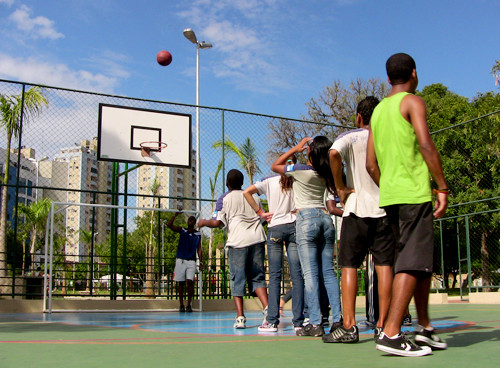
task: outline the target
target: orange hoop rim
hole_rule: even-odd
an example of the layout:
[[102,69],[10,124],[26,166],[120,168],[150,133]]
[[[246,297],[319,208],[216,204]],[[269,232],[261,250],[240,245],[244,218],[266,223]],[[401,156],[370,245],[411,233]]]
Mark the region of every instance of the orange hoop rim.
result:
[[[163,149],[167,148],[167,143],[159,141],[145,141],[147,142],[143,142],[139,143],[140,147],[144,149],[155,150],[160,151]],[[146,146],[149,144],[154,144],[158,146]]]

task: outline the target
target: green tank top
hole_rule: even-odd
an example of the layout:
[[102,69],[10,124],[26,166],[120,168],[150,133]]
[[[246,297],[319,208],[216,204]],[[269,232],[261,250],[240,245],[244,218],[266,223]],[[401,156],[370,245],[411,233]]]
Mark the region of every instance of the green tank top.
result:
[[400,114],[400,105],[403,98],[410,93],[402,92],[383,99],[374,110],[370,123],[373,135],[375,149],[381,174],[380,179],[380,207],[396,204],[418,204],[431,201],[430,176],[428,168],[421,153],[416,135],[413,126]]

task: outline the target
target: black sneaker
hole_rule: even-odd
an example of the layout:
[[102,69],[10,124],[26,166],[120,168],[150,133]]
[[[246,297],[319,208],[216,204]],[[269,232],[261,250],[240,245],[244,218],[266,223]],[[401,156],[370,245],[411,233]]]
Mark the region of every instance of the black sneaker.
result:
[[338,322],[333,322],[329,332],[332,333],[338,328],[343,326],[343,319],[342,316]]
[[319,325],[316,326],[311,324],[309,324],[305,326],[298,330],[296,330],[296,335],[299,336],[310,336],[317,337],[322,336],[324,335],[324,331],[323,326]]
[[374,341],[377,343],[381,333],[382,333],[383,329],[382,327],[375,327],[374,332]]
[[179,312],[185,312],[185,309],[184,305],[181,305],[179,309]]
[[417,332],[415,336],[415,341],[417,345],[423,346],[427,346],[434,350],[443,350],[447,349],[447,343],[439,338],[439,336],[435,332],[434,328],[431,330],[423,329]]
[[428,355],[432,353],[432,349],[426,346],[421,347],[415,344],[407,338],[407,336],[400,333],[395,338],[391,339],[383,332],[379,336],[379,338],[377,342],[376,349],[380,350],[387,353],[394,355],[410,357],[414,357]]
[[191,305],[188,305],[186,308],[186,312],[191,313],[193,312]]
[[324,343],[355,343],[359,341],[359,334],[357,326],[353,326],[349,329],[346,329],[342,326],[330,333],[321,337]]
[[412,319],[411,314],[408,314],[404,316],[402,321],[402,325],[405,326],[412,326]]

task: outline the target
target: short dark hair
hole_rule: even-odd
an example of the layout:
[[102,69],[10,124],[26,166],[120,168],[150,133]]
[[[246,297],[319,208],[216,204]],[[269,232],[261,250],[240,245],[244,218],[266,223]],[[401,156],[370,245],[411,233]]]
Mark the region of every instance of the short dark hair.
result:
[[413,70],[416,69],[416,64],[413,58],[409,55],[405,53],[398,53],[393,55],[387,60],[386,65],[386,70],[391,84],[394,85],[406,83],[410,78]]
[[228,172],[227,177],[227,182],[226,180],[227,186],[231,189],[241,189],[244,179],[244,177],[240,170],[234,169],[232,169]]
[[358,103],[357,110],[356,112],[362,115],[364,125],[369,125],[370,120],[374,109],[378,104],[379,103],[379,99],[377,97],[373,96],[367,96],[362,100]]

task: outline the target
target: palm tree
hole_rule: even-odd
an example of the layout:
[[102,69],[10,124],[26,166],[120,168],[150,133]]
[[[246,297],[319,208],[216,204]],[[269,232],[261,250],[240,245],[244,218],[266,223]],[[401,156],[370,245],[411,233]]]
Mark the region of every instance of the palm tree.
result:
[[215,142],[213,145],[214,148],[220,148],[224,145],[225,151],[231,152],[237,155],[239,159],[238,163],[242,169],[246,171],[251,185],[254,181],[254,175],[261,172],[261,171],[258,165],[258,159],[255,146],[251,140],[251,139],[247,137],[242,145],[239,148],[229,137],[225,137],[224,143],[220,140]]
[[[22,203],[19,204],[18,208],[20,213],[24,215],[27,221],[27,225],[31,227],[30,232],[30,244],[29,253],[31,256],[31,267],[33,267],[34,261],[34,256],[36,249],[36,244],[37,236],[44,233],[44,229],[48,218],[52,202],[50,199],[45,198],[39,201],[33,202],[28,206]],[[25,260],[24,270],[26,270],[27,263]],[[26,259],[27,258],[27,254],[25,254]]]
[[10,154],[12,136],[18,139],[22,121],[27,122],[39,114],[43,105],[48,105],[48,102],[42,90],[38,87],[31,87],[28,91],[24,92],[19,95],[12,95],[8,96],[0,95],[0,112],[2,115],[0,122],[0,126],[5,127],[6,137],[6,158],[1,199],[0,222],[0,288],[3,288],[6,278],[7,273],[6,254],[7,215],[7,198],[9,174]]
[[[214,211],[214,207],[215,203],[214,202],[216,194],[216,186],[220,171],[222,168],[222,159],[219,163],[213,179],[209,178],[210,182],[211,198],[212,199],[211,206],[211,213],[215,212]],[[210,268],[211,264],[212,254],[213,239],[213,235],[214,229],[210,228],[209,246],[208,253],[208,260],[207,264]]]

